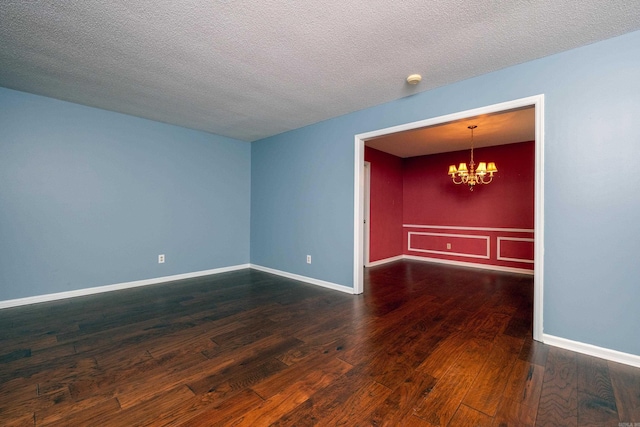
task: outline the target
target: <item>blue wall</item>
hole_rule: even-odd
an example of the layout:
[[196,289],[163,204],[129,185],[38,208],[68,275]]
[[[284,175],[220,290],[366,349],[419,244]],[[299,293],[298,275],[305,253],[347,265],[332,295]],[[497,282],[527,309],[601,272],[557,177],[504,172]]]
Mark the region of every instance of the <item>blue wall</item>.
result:
[[[369,131],[539,94],[545,94],[545,227],[544,332],[556,336],[639,355],[640,305],[640,185],[635,177],[640,156],[640,31],[620,37],[523,64],[319,123],[252,143],[251,262],[256,264],[353,287],[353,191],[354,135]],[[305,264],[306,253],[314,256],[312,265]]]
[[[201,132],[6,89],[0,88],[0,301],[237,265],[249,263],[250,144]],[[166,254],[166,264],[158,264],[157,255]]]

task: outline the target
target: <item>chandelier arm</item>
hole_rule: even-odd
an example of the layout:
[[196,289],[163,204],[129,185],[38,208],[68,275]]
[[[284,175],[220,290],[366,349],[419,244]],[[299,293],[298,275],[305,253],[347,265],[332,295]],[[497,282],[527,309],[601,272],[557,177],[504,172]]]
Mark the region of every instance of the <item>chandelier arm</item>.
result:
[[492,182],[493,176],[489,176],[489,178],[488,179],[484,179],[487,177],[485,176],[486,177],[481,177],[480,180],[482,183],[483,184],[488,184]]

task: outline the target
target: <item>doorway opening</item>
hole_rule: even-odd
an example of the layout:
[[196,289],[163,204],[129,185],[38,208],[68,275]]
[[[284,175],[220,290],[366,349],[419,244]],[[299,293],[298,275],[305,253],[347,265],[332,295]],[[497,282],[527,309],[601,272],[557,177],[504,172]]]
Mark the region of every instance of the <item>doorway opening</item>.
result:
[[533,107],[535,120],[535,158],[534,229],[535,233],[534,248],[534,287],[533,310],[533,339],[542,341],[543,325],[543,308],[544,216],[544,95],[537,95],[507,102],[414,122],[361,134],[355,136],[354,193],[354,293],[359,294],[364,291],[363,280],[363,266],[365,262],[365,251],[364,247],[365,231],[364,225],[365,213],[365,187],[364,150],[365,142],[381,138],[402,132],[439,125],[485,115],[489,115],[521,109]]

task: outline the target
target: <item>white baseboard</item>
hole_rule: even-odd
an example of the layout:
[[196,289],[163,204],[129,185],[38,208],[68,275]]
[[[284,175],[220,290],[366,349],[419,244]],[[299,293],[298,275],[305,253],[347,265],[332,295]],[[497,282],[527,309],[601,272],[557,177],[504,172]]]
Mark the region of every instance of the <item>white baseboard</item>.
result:
[[309,277],[291,273],[266,267],[260,266],[261,265],[250,264],[250,268],[269,273],[292,279],[323,287],[339,291],[350,294],[354,294],[354,290],[353,288]]
[[640,367],[640,356],[628,353],[621,352],[614,350],[600,347],[547,334],[543,334],[543,343],[580,353],[636,367]]
[[534,275],[534,270],[525,269],[492,265],[459,261],[441,259],[437,258],[424,257],[411,255],[403,255],[403,259],[421,261],[433,263],[437,263],[462,267],[467,267],[488,270],[504,272],[515,273],[530,275]]
[[372,262],[367,263],[364,267],[372,267],[385,264],[403,259],[405,257],[402,255],[392,257],[383,259]]
[[250,268],[250,264],[243,264],[239,265],[200,271],[148,279],[82,289],[22,298],[2,301],[0,301],[0,309],[51,301],[95,294],[157,284],[211,275],[243,269]]

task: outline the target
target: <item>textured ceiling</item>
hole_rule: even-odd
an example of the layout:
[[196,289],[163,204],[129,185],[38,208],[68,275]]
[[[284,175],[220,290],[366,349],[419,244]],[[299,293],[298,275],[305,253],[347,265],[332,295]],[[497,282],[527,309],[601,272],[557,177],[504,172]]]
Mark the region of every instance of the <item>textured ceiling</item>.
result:
[[[0,2],[0,86],[43,95],[251,141],[519,63],[640,29],[640,8],[637,0],[458,0],[436,1],[414,0],[302,0],[286,2],[279,0],[136,0],[83,0],[49,1],[4,0]],[[404,80],[409,73],[423,74],[423,82],[411,87]]]

